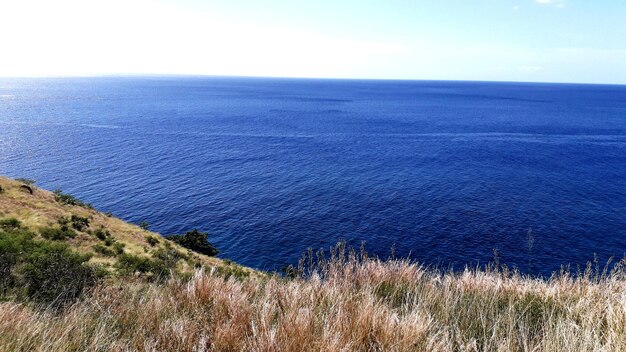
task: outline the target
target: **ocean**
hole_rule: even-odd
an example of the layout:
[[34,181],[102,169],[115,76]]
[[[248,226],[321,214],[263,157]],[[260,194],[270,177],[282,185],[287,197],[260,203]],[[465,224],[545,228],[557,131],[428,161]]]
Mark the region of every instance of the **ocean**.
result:
[[60,189],[134,224],[147,220],[151,229],[164,234],[183,233],[195,228],[207,232],[223,257],[257,268],[274,271],[296,261],[309,248],[316,250],[344,241],[380,257],[407,257],[427,265],[458,269],[489,263],[497,250],[499,261],[527,273],[546,275],[564,265],[583,265],[596,256],[602,265],[612,256],[621,259],[626,251],[626,86],[521,83],[291,79],[163,76],[153,77],[47,78],[0,78],[0,175],[33,178],[41,188]]

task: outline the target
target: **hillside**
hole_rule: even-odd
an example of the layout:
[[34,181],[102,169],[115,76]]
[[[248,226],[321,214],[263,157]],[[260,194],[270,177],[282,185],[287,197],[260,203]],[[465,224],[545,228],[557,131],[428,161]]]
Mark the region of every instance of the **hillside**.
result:
[[[548,279],[529,277],[495,264],[482,268],[467,269],[461,272],[441,271],[404,260],[381,260],[350,250],[341,244],[325,253],[307,254],[298,267],[287,270],[285,276],[262,274],[219,259],[191,252],[175,243],[161,239],[157,243],[147,239],[156,234],[98,212],[66,195],[35,189],[32,195],[17,181],[0,177],[0,351],[385,351],[624,351],[626,347],[626,259],[607,271],[591,264],[582,272],[573,275],[564,270]],[[121,252],[104,256],[98,245],[113,249],[121,248]],[[109,246],[96,234],[110,232]],[[73,229],[76,235],[65,237],[63,226]],[[109,274],[102,276],[92,269],[101,267]]]
[[[60,229],[65,221],[75,235],[62,240],[79,253],[92,255],[89,262],[99,264],[111,271],[118,259],[117,252],[144,258],[150,258],[160,251],[171,248],[187,256],[186,260],[179,260],[175,268],[182,272],[190,272],[201,266],[221,268],[231,268],[237,265],[224,260],[194,252],[162,237],[157,233],[141,228],[136,225],[128,223],[109,214],[104,214],[68,195],[60,193],[61,197],[34,185],[26,187],[26,183],[0,176],[0,219],[16,218],[27,230],[39,233],[44,229]],[[72,219],[86,219],[86,226],[73,226]],[[237,269],[250,273],[255,271],[237,266]]]

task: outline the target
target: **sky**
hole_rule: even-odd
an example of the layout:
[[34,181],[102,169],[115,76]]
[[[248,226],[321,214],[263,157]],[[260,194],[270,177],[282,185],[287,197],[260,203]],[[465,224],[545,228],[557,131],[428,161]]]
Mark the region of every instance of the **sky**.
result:
[[517,81],[626,84],[626,0],[319,0],[311,1],[285,0],[248,1],[178,0],[0,0],[0,76],[67,76],[169,74],[340,78]]

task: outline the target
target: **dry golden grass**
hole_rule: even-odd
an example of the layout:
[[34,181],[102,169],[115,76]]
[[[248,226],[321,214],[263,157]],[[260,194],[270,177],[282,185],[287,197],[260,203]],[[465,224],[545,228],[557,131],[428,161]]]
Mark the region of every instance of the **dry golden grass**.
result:
[[0,303],[0,350],[7,351],[436,351],[626,351],[626,278],[622,262],[611,274],[595,276],[590,272],[577,278],[564,273],[547,280],[525,278],[517,274],[491,270],[469,270],[459,273],[442,273],[400,260],[386,261],[342,255],[338,250],[332,259],[321,263],[303,276],[293,279],[274,277],[254,277],[241,281],[230,279],[226,280],[212,272],[198,271],[188,282],[174,279],[161,285],[145,283],[138,280],[105,284],[59,315],[36,311],[26,306],[10,303]]

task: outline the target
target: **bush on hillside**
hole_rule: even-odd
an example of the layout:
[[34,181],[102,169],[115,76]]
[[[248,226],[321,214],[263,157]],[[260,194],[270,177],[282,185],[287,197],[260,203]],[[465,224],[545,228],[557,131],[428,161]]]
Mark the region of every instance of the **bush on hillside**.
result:
[[55,200],[60,203],[66,205],[78,205],[81,203],[78,199],[73,196],[72,195],[63,193],[61,189],[57,189],[53,191],[53,192],[55,196]]
[[114,257],[116,254],[113,250],[99,243],[97,244],[92,246],[92,249],[97,253],[103,256],[108,257]]
[[149,236],[145,236],[147,237],[145,238],[149,245],[153,247],[159,243],[159,239],[157,237],[150,235]]
[[22,178],[16,178],[15,180],[25,185],[31,186],[36,183],[36,181],[32,179]]
[[175,268],[175,267],[179,260],[186,260],[190,257],[170,246],[166,246],[166,248],[160,248],[152,253],[155,260],[159,260],[163,262],[168,268]]
[[[42,240],[36,240],[34,233],[21,229],[4,229],[0,230],[0,296],[8,295],[33,301],[53,307],[59,307],[72,302],[87,289],[95,284],[102,275],[100,271],[86,264],[89,259],[89,255],[82,255],[72,251],[67,244]],[[50,231],[56,233],[57,228]]]
[[119,255],[124,253],[125,244],[120,242],[114,242],[112,246],[115,254]]
[[111,236],[110,232],[108,230],[101,227],[100,227],[93,232],[93,235],[100,240],[104,241],[107,238]]
[[88,203],[85,203],[81,201],[72,195],[64,193],[61,189],[57,189],[53,191],[53,192],[55,196],[55,200],[59,203],[63,205],[68,205],[79,206],[91,209],[93,209],[92,205]]
[[85,289],[94,285],[100,275],[91,267],[84,264],[90,259],[90,255],[83,255],[73,252],[64,244],[52,243],[37,246],[29,253],[25,254],[24,266],[20,269],[21,279],[27,297],[37,302],[54,306],[60,306],[73,301],[80,296]]
[[178,244],[193,251],[210,256],[214,256],[217,255],[218,251],[212,244],[208,242],[208,234],[195,229],[183,235],[173,235],[168,237],[169,239]]
[[118,260],[115,266],[120,274],[125,275],[132,275],[137,273],[142,274],[148,274],[157,279],[161,279],[169,277],[171,273],[175,271],[177,264],[180,260],[186,260],[190,258],[187,255],[170,246],[165,248],[160,248],[152,253],[152,258],[147,257],[143,257],[122,253],[118,254]]
[[71,215],[71,217],[61,217],[58,221],[59,225],[63,228],[68,226],[78,231],[85,231],[89,226],[89,220],[87,217],[83,217],[75,215]]
[[0,229],[0,296],[4,296],[12,288],[17,287],[16,277],[14,272],[20,262],[21,262],[23,254],[30,252],[35,245],[32,239],[35,236],[31,233],[24,231]]
[[76,237],[76,232],[72,229],[66,226],[61,226],[60,228],[50,227],[44,228],[40,230],[40,235],[45,239],[55,241],[62,241],[67,239]]
[[17,230],[21,228],[21,223],[18,219],[14,218],[7,218],[5,219],[0,219],[0,229],[7,230],[5,231],[10,231]]
[[118,260],[115,266],[120,274],[125,275],[134,275],[135,273],[144,274],[151,274],[154,279],[162,279],[166,278],[170,275],[170,271],[174,269],[174,268],[164,261],[159,259],[154,259],[127,254],[121,254],[118,258]]
[[89,227],[89,220],[88,218],[75,215],[71,215],[70,221],[71,223],[72,228],[76,229],[74,230],[82,231]]
[[145,230],[148,230],[149,228],[149,223],[146,221],[142,221],[139,225],[139,227]]
[[108,247],[113,246],[113,250],[118,254],[123,253],[123,248],[126,246],[122,243],[119,243],[111,234],[107,229],[101,227],[95,230],[92,234],[93,235],[100,240],[103,241],[104,245]]

